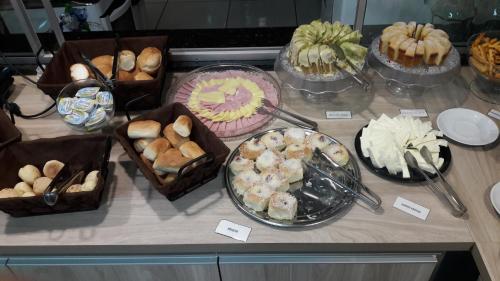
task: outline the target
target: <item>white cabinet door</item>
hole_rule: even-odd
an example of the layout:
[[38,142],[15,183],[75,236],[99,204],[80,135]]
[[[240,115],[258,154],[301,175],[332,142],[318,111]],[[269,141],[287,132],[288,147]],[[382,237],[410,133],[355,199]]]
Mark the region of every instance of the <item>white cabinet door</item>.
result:
[[222,281],[351,281],[428,281],[433,273],[438,258],[434,254],[420,255],[387,255],[381,254],[379,255],[293,255],[288,256],[274,255],[230,255],[220,256],[219,261]]
[[18,278],[29,281],[139,281],[219,281],[219,277],[216,256],[163,256],[141,257],[132,256],[124,257],[83,257],[14,257],[9,259],[7,265]]

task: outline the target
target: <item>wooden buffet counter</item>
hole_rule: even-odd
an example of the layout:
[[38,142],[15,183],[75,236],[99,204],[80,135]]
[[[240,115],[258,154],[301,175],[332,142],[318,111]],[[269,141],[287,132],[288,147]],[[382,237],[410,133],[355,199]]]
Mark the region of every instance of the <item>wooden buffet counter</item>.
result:
[[[298,230],[277,229],[255,222],[238,211],[226,192],[221,171],[218,178],[174,202],[170,202],[152,188],[119,144],[115,142],[111,152],[108,189],[101,207],[95,211],[23,218],[13,218],[5,214],[0,216],[0,256],[14,261],[13,265],[33,264],[22,259],[27,256],[107,256],[180,255],[189,254],[218,256],[222,263],[225,254],[234,255],[251,253],[259,255],[269,254],[276,255],[310,254],[317,255],[338,254],[340,258],[347,254],[359,253],[365,255],[390,253],[396,255],[405,253],[402,259],[424,253],[431,255],[449,251],[472,251],[481,272],[481,279],[500,281],[500,221],[489,201],[489,190],[500,178],[500,150],[497,145],[488,147],[467,147],[450,143],[453,159],[447,177],[469,209],[467,218],[455,218],[424,185],[403,185],[381,179],[360,166],[364,183],[382,197],[383,212],[375,213],[355,204],[352,209],[340,218],[313,228]],[[390,102],[382,81],[376,78],[374,99],[360,112],[353,111],[353,118],[348,120],[315,119],[319,124],[319,130],[340,140],[352,151],[355,133],[371,119],[385,113],[391,116],[397,115],[401,106]],[[55,112],[44,118],[33,120],[16,119],[16,124],[26,140],[75,134]],[[14,95],[11,99],[20,105],[24,113],[38,112],[50,103],[51,99],[17,76]],[[248,240],[245,244],[217,234],[214,231],[221,218],[253,228]],[[431,209],[426,222],[408,215],[392,207],[398,195]],[[462,106],[486,113],[492,108],[500,108],[484,102],[469,93]],[[222,280],[231,280],[234,273],[221,265]],[[386,280],[425,280],[407,270],[407,277]],[[195,270],[195,276],[205,276],[204,280],[212,280],[213,271],[199,272]],[[462,73],[465,80],[470,79],[470,69],[464,68]],[[433,122],[439,112],[427,109]],[[240,141],[233,141],[226,143],[232,150]],[[275,121],[271,127],[288,126],[280,121]],[[123,123],[125,117],[115,117],[117,125]],[[417,264],[418,260],[409,259],[409,264]],[[285,108],[288,102],[293,102],[293,98],[285,101]],[[421,108],[417,101],[413,108]],[[266,270],[264,276],[271,274]],[[434,100],[427,100],[428,105]]]

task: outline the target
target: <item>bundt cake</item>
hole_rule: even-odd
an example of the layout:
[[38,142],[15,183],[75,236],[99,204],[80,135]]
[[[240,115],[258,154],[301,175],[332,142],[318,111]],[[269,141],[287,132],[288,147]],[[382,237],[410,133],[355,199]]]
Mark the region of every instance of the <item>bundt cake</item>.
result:
[[397,22],[392,25],[384,29],[380,39],[380,52],[386,54],[389,59],[408,67],[419,65],[423,63],[427,65],[441,65],[447,55],[450,51],[452,46],[447,33],[439,29],[435,29],[433,25],[428,23],[424,25],[413,22],[406,23],[404,22]]
[[337,55],[332,47],[333,43],[342,49],[347,59],[355,65],[359,66],[363,64],[368,49],[358,44],[362,36],[359,31],[353,31],[349,25],[345,25],[338,22],[333,23],[316,20],[309,24],[301,25],[295,30],[290,44],[289,54],[290,63],[298,70],[308,74],[330,74],[336,72],[337,70],[333,63],[334,62],[342,68],[348,71],[353,71],[346,62],[337,59]]

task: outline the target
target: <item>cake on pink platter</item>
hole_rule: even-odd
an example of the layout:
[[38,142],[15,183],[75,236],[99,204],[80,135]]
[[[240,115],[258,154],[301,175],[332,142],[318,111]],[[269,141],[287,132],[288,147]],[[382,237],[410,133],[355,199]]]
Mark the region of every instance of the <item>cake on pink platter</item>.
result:
[[264,98],[270,101],[275,106],[279,106],[279,95],[278,91],[273,84],[265,74],[240,70],[224,70],[226,71],[208,72],[202,73],[191,80],[187,81],[178,88],[175,94],[174,102],[179,102],[185,105],[211,130],[219,137],[231,137],[238,136],[249,133],[259,128],[267,123],[272,117],[268,115],[258,113],[257,109],[262,106],[262,101]]

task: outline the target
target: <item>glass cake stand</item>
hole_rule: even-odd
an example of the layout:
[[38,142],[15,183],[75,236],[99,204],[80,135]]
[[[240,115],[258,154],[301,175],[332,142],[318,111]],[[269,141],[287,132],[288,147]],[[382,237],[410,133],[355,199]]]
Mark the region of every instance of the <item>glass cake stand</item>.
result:
[[379,76],[385,80],[387,90],[395,95],[411,95],[421,93],[431,88],[437,87],[447,83],[452,80],[460,73],[460,56],[457,50],[453,47],[441,65],[437,66],[431,66],[423,65],[412,67],[406,67],[396,62],[389,60],[385,54],[380,53],[379,48],[380,37],[376,37],[373,41],[369,49],[367,63]]
[[[495,104],[500,104],[500,79],[496,79],[488,76],[482,73],[475,68],[470,62],[470,57],[469,59],[469,65],[472,70],[474,77],[470,84],[470,88],[473,93],[479,98],[487,102]],[[489,31],[484,34],[491,38],[500,38],[500,31]],[[468,49],[469,51],[473,42],[479,34],[474,34],[468,41]],[[497,72],[500,72],[500,67],[497,67]]]
[[[282,84],[282,88],[288,91],[292,91],[299,92],[308,98],[315,99],[321,96],[343,93],[358,86],[349,74],[342,71],[327,75],[323,74],[307,74],[301,71],[297,70],[294,66],[290,64],[288,55],[289,51],[289,44],[282,48],[275,62],[274,69]],[[363,64],[357,65],[358,69],[363,69],[364,65],[364,61]]]

